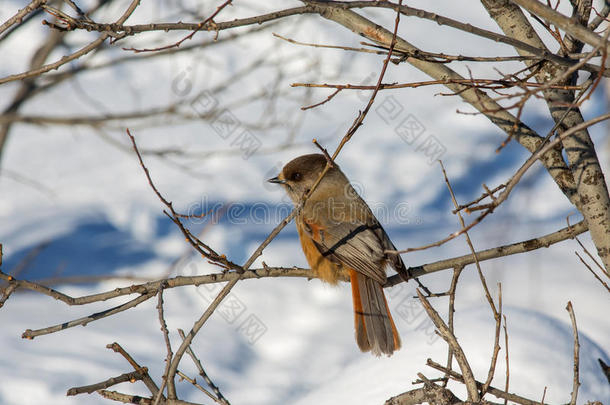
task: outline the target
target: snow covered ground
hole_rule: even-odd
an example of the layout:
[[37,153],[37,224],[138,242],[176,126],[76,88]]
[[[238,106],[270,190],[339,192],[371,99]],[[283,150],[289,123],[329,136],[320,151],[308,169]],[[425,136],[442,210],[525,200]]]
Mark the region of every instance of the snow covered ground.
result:
[[[438,375],[424,365],[427,357],[444,364],[447,349],[414,299],[414,283],[394,287],[386,292],[404,345],[394,357],[380,359],[359,352],[355,345],[349,285],[333,287],[302,279],[264,279],[239,282],[229,298],[243,309],[237,314],[215,313],[192,344],[206,370],[233,404],[372,404],[406,391],[421,371],[429,377]],[[122,274],[159,276],[189,248],[176,227],[162,214],[162,206],[150,188],[133,154],[117,148],[88,127],[40,127],[16,125],[4,153],[0,181],[0,241],[4,248],[3,271],[10,271],[31,249],[48,240],[49,244],[20,276],[31,279],[55,276]],[[456,97],[433,96],[442,88],[423,87],[406,91],[381,92],[363,127],[346,146],[337,161],[375,211],[398,248],[420,246],[442,238],[459,227],[439,167],[421,150],[422,141],[435,139],[444,152],[441,156],[460,202],[479,196],[482,182],[492,187],[504,181],[528,156],[514,141],[498,155],[493,152],[505,136],[484,117],[456,114],[455,110],[471,110]],[[510,391],[538,400],[547,386],[546,402],[567,402],[572,388],[572,331],[565,303],[573,302],[581,339],[581,383],[579,404],[591,400],[610,402],[610,386],[598,367],[598,357],[610,365],[610,324],[603,308],[608,305],[608,295],[573,253],[580,250],[573,240],[531,253],[482,263],[494,297],[500,281],[509,335]],[[164,367],[165,349],[153,300],[110,318],[29,341],[21,339],[21,332],[75,319],[124,302],[125,298],[85,307],[71,307],[31,292],[13,295],[0,312],[0,404],[46,404],[109,403],[96,396],[65,397],[68,387],[94,383],[131,370],[127,363],[104,346],[116,340],[159,381]],[[227,209],[219,221],[205,229],[204,241],[236,262],[244,262],[288,210],[282,191],[264,182],[293,157],[315,151],[310,139],[316,138],[332,151],[369,94],[343,92],[321,108],[300,113],[297,102],[274,105],[269,115],[304,120],[295,140],[300,146],[271,154],[255,153],[246,160],[239,153],[176,160],[189,165],[190,174],[167,160],[144,156],[158,188],[182,210],[197,212],[222,205]],[[297,47],[283,43],[266,32],[234,45],[222,45],[196,54],[93,72],[77,85],[62,85],[25,106],[23,113],[67,116],[130,111],[193,95],[208,88],[272,49],[272,57],[295,55],[280,88],[299,97],[305,91],[288,87],[292,82],[373,83],[382,60],[377,56]],[[503,206],[470,234],[478,250],[542,235],[563,227],[573,209],[542,169],[534,168]],[[478,380],[486,377],[493,345],[494,323],[474,267],[469,266],[461,277],[456,300],[456,332]],[[231,150],[231,142],[218,136],[206,121],[131,130],[142,148],[182,147],[190,151]],[[473,38],[466,41],[450,29],[404,17],[399,34],[425,50],[470,54],[495,51],[500,45]],[[190,329],[219,286],[178,288],[166,291],[166,317],[175,348],[179,341],[176,328]],[[302,25],[280,24],[273,31],[303,41],[358,46],[359,38],[330,22],[307,17]],[[306,266],[292,223],[271,244],[254,266]],[[44,36],[46,27],[31,27],[25,40],[17,35],[1,47],[1,77],[23,70],[29,46]],[[409,3],[494,30],[481,7],[472,10],[447,2],[414,1]],[[438,248],[403,256],[411,266],[469,253],[462,238]],[[216,101],[223,105],[272,81],[265,69],[230,86]],[[541,133],[551,128],[544,103],[534,100],[523,120]],[[129,284],[115,281],[83,286],[58,286],[61,291],[76,297]],[[411,67],[390,65],[385,82],[425,80],[425,76]],[[218,269],[193,256],[176,268],[173,273],[187,275],[214,272]],[[409,144],[394,131],[399,122],[415,119],[423,129],[419,138]],[[607,130],[601,125],[591,130],[607,170],[609,156]],[[447,289],[452,278],[449,272],[439,272],[421,280],[435,292]],[[232,6],[225,19],[283,7],[272,2],[265,6]],[[256,134],[264,149],[279,145],[286,137],[281,128]],[[255,122],[267,109],[259,107],[230,109],[241,122]],[[608,109],[602,94],[597,94],[583,111],[588,118]],[[205,403],[209,400],[184,381],[177,386],[186,400]],[[135,13],[132,23],[143,22],[164,11],[161,4]],[[502,348],[493,385],[503,389],[505,368]],[[128,144],[122,123],[106,135],[124,145]],[[147,394],[141,383],[118,385],[118,391]],[[392,24],[392,12],[367,14],[381,23]],[[0,86],[0,102],[8,101],[16,85]],[[474,74],[493,75],[493,67],[471,64]],[[256,336],[244,332],[245,322],[255,320],[260,327]],[[193,376],[197,373],[187,357],[179,369]],[[446,313],[445,298],[431,301],[442,314]],[[313,91],[313,103],[325,99],[328,91]],[[175,91],[187,79],[193,85],[187,93]],[[401,112],[393,119],[386,113],[393,105]],[[319,58],[316,69],[303,69],[313,58]],[[20,3],[10,0],[6,9],[16,9]],[[431,30],[442,33],[442,40],[426,33]],[[579,238],[592,250],[589,236]],[[204,225],[191,222],[196,231]],[[468,75],[463,65],[455,69]]]

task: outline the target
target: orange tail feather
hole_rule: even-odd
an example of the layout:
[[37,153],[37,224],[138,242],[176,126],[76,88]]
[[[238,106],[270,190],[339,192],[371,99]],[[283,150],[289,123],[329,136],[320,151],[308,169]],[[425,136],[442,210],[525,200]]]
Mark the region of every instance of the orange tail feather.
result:
[[363,352],[371,351],[378,356],[382,354],[390,355],[401,347],[400,338],[390,312],[382,287],[377,281],[363,275],[352,269],[349,270],[352,292],[354,311],[355,329],[356,339],[359,347]]

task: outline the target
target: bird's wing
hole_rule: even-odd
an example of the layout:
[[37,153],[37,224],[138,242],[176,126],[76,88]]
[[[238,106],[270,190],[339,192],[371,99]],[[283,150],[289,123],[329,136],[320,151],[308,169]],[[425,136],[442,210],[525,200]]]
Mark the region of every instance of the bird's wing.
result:
[[329,221],[325,223],[310,221],[303,219],[304,229],[315,243],[321,254],[333,262],[339,262],[363,274],[376,280],[382,284],[386,281],[385,265],[384,242],[379,236],[379,230],[385,234],[380,224],[376,220],[369,224],[357,222],[341,222]]
[[[385,255],[388,262],[395,271],[403,276],[408,276],[407,270],[405,265],[400,255],[389,253]],[[397,250],[396,248],[383,228],[379,224],[379,227],[376,232],[381,241],[382,246],[384,250]]]

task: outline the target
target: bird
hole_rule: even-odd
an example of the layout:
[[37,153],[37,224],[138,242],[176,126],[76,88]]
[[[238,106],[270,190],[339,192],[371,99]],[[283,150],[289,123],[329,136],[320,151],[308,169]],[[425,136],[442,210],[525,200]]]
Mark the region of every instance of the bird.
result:
[[282,185],[296,207],[312,188],[330,160],[331,166],[295,217],[295,222],[303,252],[315,276],[325,282],[335,285],[341,280],[350,280],[352,292],[356,343],[362,352],[369,352],[378,357],[383,354],[390,356],[401,347],[401,340],[390,312],[383,288],[387,279],[386,270],[388,265],[403,276],[408,274],[400,255],[386,252],[396,250],[395,246],[367,204],[358,194],[338,165],[322,154],[307,154],[298,157],[286,164],[277,176],[266,181]]

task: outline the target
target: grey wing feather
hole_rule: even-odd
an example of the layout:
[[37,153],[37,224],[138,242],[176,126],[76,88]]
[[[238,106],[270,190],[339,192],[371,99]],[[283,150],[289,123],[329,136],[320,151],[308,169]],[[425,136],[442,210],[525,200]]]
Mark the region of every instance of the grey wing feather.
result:
[[[400,255],[388,253],[386,256],[388,262],[394,270],[398,273],[402,273],[406,274],[407,270],[405,265]],[[385,250],[397,250],[396,248],[383,228],[379,224],[378,235],[382,241],[382,245]]]
[[374,279],[383,284],[386,280],[386,275],[383,267],[383,261],[385,260],[384,249],[380,240],[376,232],[376,227],[363,224],[338,223],[332,226],[325,227],[319,241],[314,241],[321,253],[333,261],[338,261],[348,266],[365,275]]
[[325,224],[319,238],[312,239],[320,252],[330,260],[336,263],[342,263],[371,278],[382,284],[386,282],[387,278],[384,267],[384,261],[390,264],[393,269],[399,273],[406,274],[407,270],[399,254],[386,254],[385,250],[396,250],[389,237],[368,206],[354,191],[352,201],[345,205],[363,207],[365,211],[359,213],[360,220],[352,222],[334,221]]

